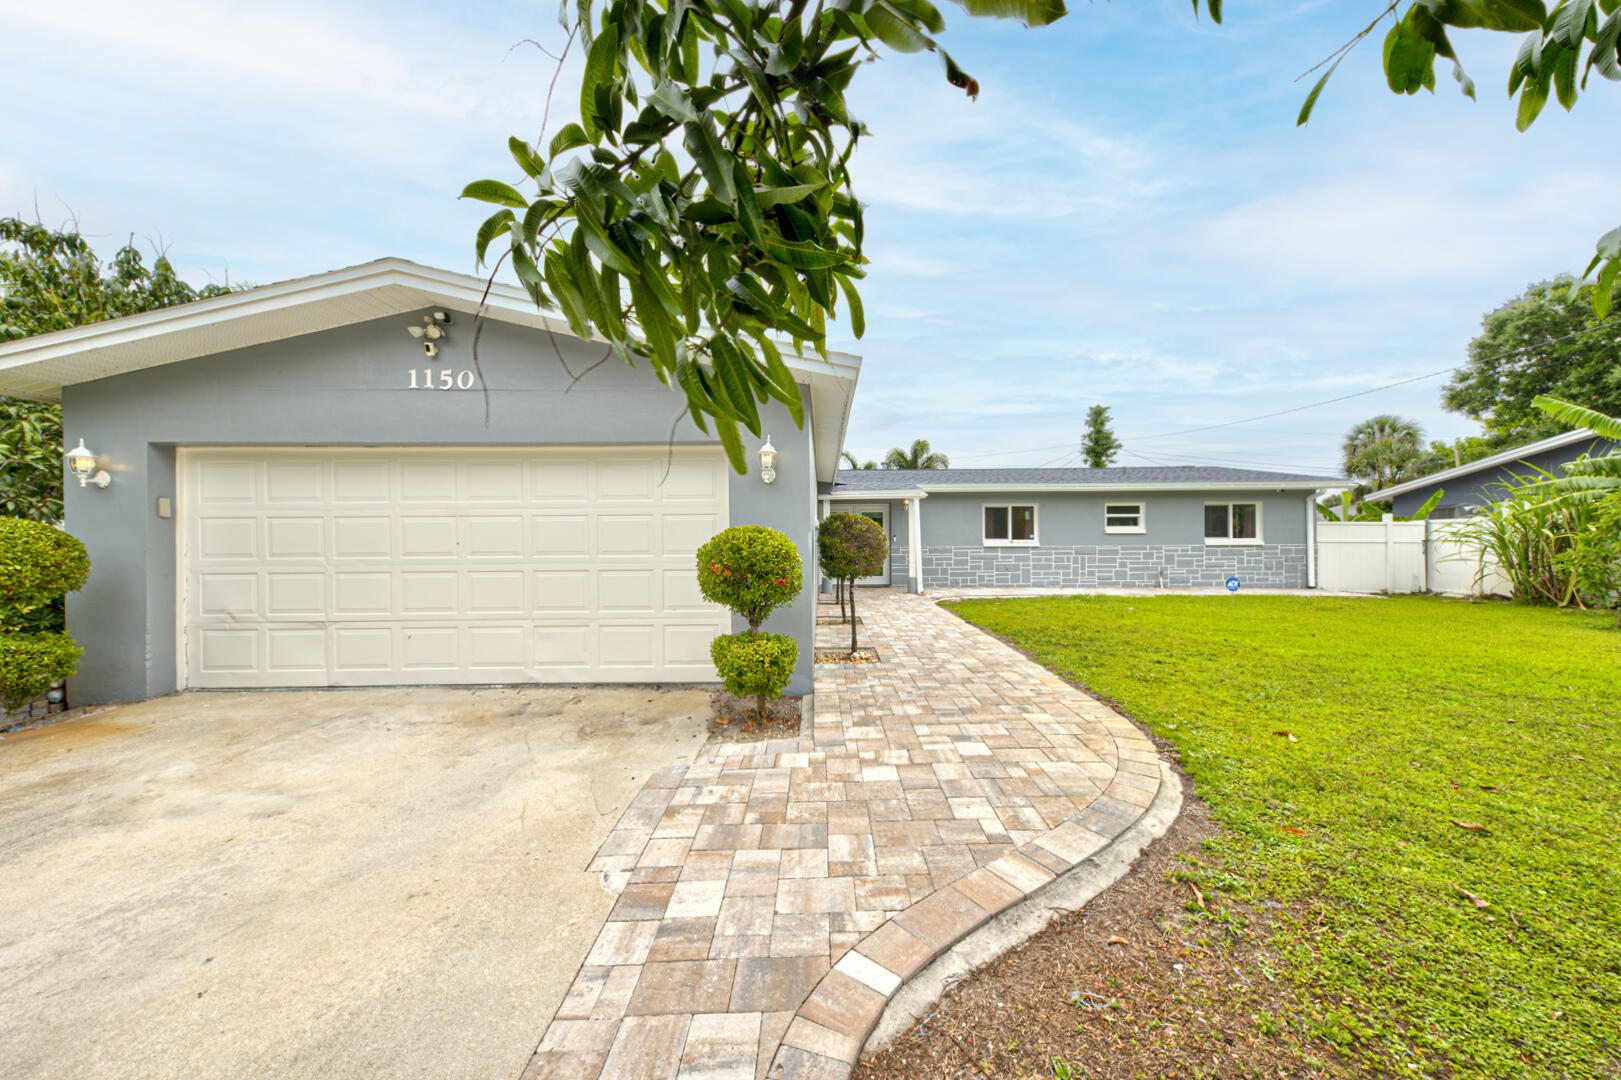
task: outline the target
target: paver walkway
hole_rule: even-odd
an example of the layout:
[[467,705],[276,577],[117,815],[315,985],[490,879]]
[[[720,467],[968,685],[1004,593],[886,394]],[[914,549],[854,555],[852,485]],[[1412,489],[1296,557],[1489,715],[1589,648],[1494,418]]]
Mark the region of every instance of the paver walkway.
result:
[[[896,590],[861,590],[862,643],[878,648],[880,664],[817,666],[812,738],[709,746],[690,767],[660,770],[636,797],[590,864],[620,896],[525,1074],[523,1080],[738,1080],[846,1077],[885,1005],[901,984],[964,934],[1111,843],[1147,810],[1161,783],[1157,755],[1146,737],[1119,714],[925,599]],[[831,645],[848,627],[823,627],[818,634]]]

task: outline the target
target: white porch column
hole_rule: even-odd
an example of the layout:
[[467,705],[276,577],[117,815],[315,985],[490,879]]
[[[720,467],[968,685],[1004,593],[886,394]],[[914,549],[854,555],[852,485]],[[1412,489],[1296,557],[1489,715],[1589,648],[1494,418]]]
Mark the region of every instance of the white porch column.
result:
[[908,548],[909,588],[912,593],[919,594],[923,593],[921,558],[921,522],[920,507],[921,499],[914,497],[906,501],[908,516]]
[[1307,512],[1306,534],[1307,554],[1307,587],[1317,588],[1317,559],[1316,540],[1318,512],[1317,507],[1318,492],[1309,493],[1306,500]]

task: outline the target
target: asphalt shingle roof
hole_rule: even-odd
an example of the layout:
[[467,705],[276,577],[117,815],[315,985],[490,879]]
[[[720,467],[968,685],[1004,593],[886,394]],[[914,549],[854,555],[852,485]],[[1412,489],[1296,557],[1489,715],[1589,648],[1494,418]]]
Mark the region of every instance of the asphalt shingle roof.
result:
[[1035,487],[1053,484],[1094,484],[1126,487],[1174,484],[1219,486],[1229,484],[1275,484],[1300,487],[1345,485],[1344,478],[1207,466],[1127,466],[1123,467],[1076,468],[908,469],[841,470],[836,474],[835,491],[892,490],[906,487],[943,485],[1006,488]]

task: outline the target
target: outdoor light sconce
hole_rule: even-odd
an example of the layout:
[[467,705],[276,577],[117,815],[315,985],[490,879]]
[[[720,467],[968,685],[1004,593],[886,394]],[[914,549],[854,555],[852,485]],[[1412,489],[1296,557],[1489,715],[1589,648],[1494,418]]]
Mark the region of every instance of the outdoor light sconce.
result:
[[769,484],[773,483],[776,478],[775,464],[777,452],[771,442],[768,434],[766,440],[759,451],[759,455],[761,470],[761,477],[764,483]]
[[445,328],[451,324],[453,318],[448,311],[436,311],[422,317],[423,326],[411,325],[406,328],[411,337],[424,340],[424,350],[430,358],[436,357],[438,352],[438,341],[448,336]]
[[105,489],[110,484],[110,476],[106,470],[97,470],[97,460],[95,454],[86,448],[82,437],[77,447],[65,454],[71,472],[78,478],[81,487],[93,484],[99,488]]

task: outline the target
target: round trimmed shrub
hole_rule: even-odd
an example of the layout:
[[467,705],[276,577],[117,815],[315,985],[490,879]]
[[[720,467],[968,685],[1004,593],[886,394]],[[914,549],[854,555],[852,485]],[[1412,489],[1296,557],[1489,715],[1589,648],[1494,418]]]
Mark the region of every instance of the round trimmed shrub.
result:
[[831,515],[820,524],[818,534],[821,569],[833,579],[848,580],[882,573],[889,546],[884,530],[870,519],[859,514],[837,513]]
[[84,545],[76,538],[53,525],[19,518],[0,518],[0,630],[27,631],[60,628],[58,616],[55,625],[48,625],[58,613],[54,603],[64,594],[81,588],[89,577],[90,561]]
[[711,658],[728,692],[740,697],[755,696],[758,702],[758,721],[765,721],[767,701],[780,696],[790,682],[798,656],[797,642],[791,635],[750,631],[716,637],[711,646]]
[[701,594],[707,599],[729,608],[747,621],[751,632],[756,631],[775,608],[787,605],[799,594],[802,583],[802,563],[797,547],[784,533],[763,526],[745,525],[730,527],[715,535],[698,550],[696,562]]
[[66,635],[57,633],[0,635],[0,706],[9,711],[20,707],[49,690],[56,682],[73,674],[83,650]]
[[829,577],[844,583],[843,591],[848,600],[851,637],[850,652],[853,656],[858,648],[854,582],[858,578],[882,573],[889,550],[889,543],[883,529],[870,519],[859,514],[835,513],[824,519],[818,530],[819,565]]

